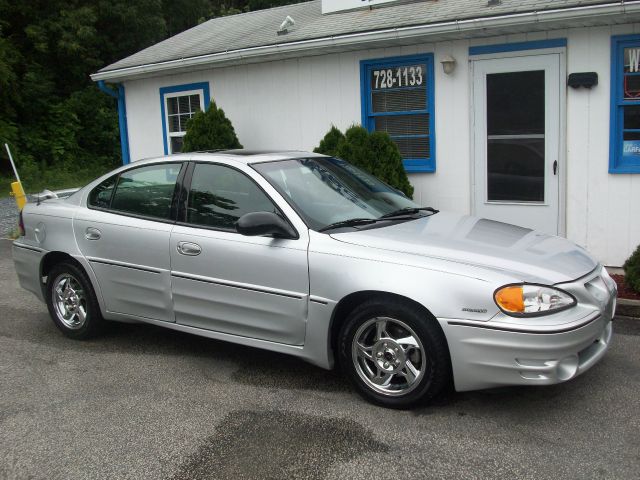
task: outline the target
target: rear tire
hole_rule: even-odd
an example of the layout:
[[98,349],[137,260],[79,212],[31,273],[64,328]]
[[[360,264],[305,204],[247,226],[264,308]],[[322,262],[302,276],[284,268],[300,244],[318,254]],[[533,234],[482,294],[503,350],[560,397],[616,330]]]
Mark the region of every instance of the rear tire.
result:
[[85,339],[93,337],[103,329],[104,323],[94,290],[84,270],[75,264],[66,262],[55,265],[48,274],[46,286],[46,301],[49,312],[55,324],[65,336],[75,339]]
[[432,399],[449,386],[451,378],[451,363],[446,339],[435,318],[416,306],[393,300],[383,302],[372,300],[362,304],[353,311],[342,325],[339,340],[339,363],[360,394],[372,403],[391,408],[408,408]]

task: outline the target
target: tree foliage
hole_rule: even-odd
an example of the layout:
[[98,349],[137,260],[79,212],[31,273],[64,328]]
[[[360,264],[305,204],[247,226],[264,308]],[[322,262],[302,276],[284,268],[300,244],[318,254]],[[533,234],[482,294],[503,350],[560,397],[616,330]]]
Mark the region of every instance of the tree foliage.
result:
[[412,197],[414,190],[409,181],[403,165],[402,158],[397,146],[385,132],[369,132],[362,126],[351,126],[344,134],[333,125],[330,130],[321,141],[319,146],[313,152],[339,157],[368,172],[389,185]]
[[243,148],[238,140],[233,126],[222,110],[212,100],[206,112],[200,111],[195,114],[187,123],[187,132],[184,138],[183,151],[187,152],[198,151]]
[[640,244],[627,260],[624,265],[625,277],[625,283],[638,293],[640,293]]
[[44,175],[48,172],[68,173],[84,169],[96,175],[121,162],[116,101],[101,92],[89,78],[90,73],[168,37],[216,16],[297,2],[293,0],[29,0],[20,1],[0,0],[0,147],[0,174],[8,174],[10,169],[2,143],[9,142],[24,180],[28,183],[30,176]]

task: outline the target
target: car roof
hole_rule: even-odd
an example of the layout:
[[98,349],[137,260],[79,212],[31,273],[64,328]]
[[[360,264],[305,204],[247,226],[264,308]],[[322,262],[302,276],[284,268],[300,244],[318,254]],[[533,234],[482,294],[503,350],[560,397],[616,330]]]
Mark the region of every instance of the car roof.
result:
[[233,149],[235,150],[202,151],[183,153],[172,155],[168,155],[161,157],[147,158],[143,160],[132,162],[136,164],[151,163],[162,161],[184,161],[188,160],[205,161],[225,161],[229,163],[239,162],[246,164],[251,164],[290,159],[317,157],[324,157],[325,155],[304,151],[294,150],[263,150]]

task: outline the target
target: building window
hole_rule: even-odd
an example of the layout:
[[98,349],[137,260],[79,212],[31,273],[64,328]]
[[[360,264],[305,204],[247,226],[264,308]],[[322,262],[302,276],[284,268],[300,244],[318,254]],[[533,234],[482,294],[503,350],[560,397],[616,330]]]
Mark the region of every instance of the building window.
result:
[[609,173],[640,173],[640,35],[613,36],[612,43],[612,77],[610,149]]
[[207,109],[210,101],[209,84],[205,82],[167,87],[160,88],[160,95],[162,120],[164,151],[165,154],[181,153],[183,144],[183,138],[186,133],[186,126],[187,122],[196,112]]
[[425,54],[416,56],[400,57],[361,61],[362,123],[370,131],[386,131],[398,146],[407,172],[435,172],[435,139],[433,54]]

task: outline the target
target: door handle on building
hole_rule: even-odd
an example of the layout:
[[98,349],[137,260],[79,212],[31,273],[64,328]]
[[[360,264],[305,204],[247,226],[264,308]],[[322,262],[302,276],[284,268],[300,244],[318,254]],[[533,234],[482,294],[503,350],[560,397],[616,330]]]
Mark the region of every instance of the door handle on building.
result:
[[97,240],[101,238],[101,231],[96,228],[90,227],[88,227],[85,232],[85,238],[88,240]]
[[189,242],[179,242],[177,246],[177,250],[180,254],[190,256],[197,256],[202,252],[201,247],[197,244]]
[[556,159],[553,164],[553,174],[556,175],[557,175],[558,162]]

